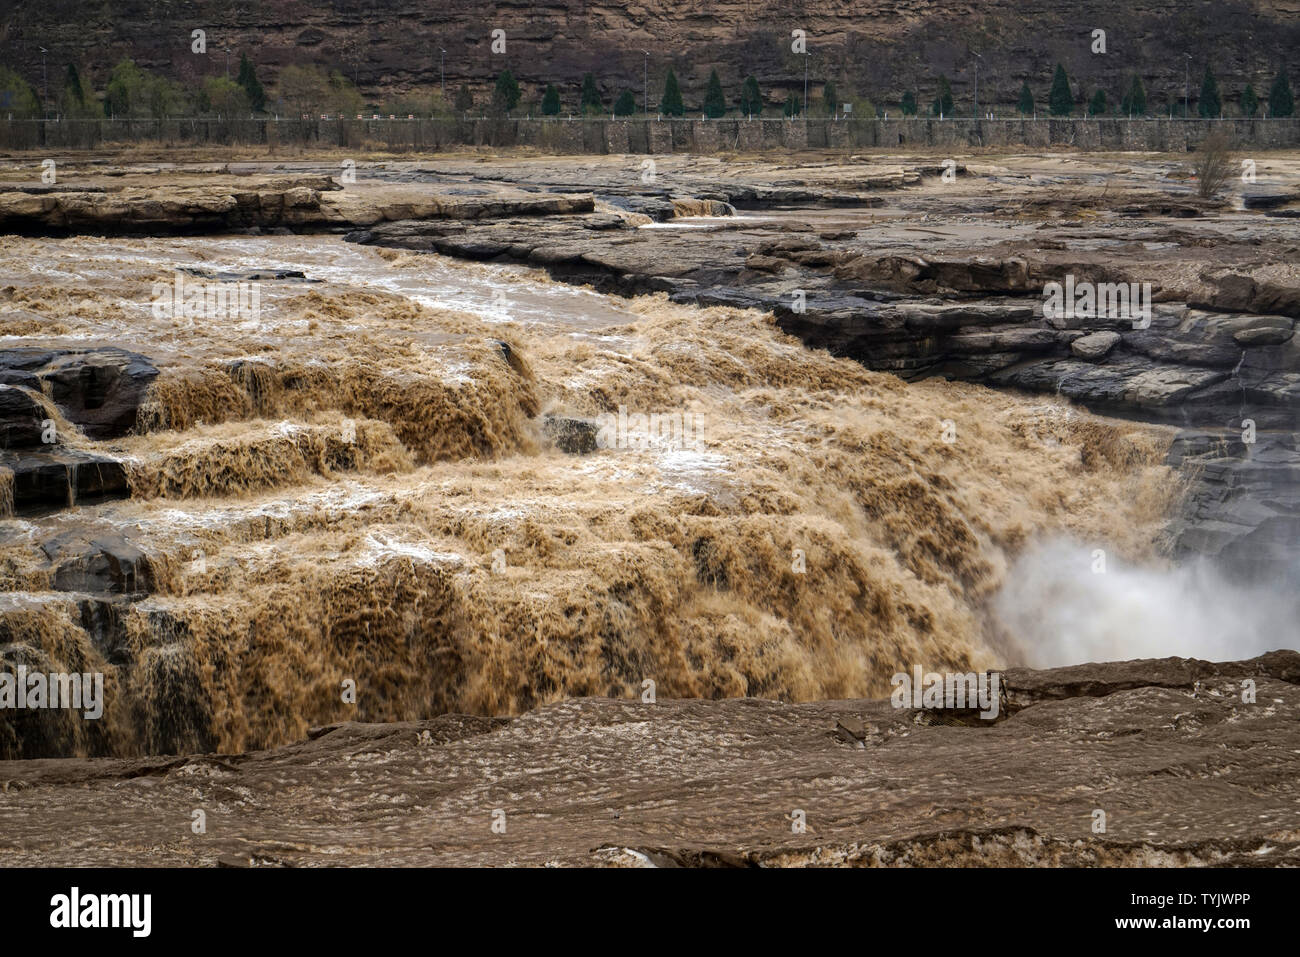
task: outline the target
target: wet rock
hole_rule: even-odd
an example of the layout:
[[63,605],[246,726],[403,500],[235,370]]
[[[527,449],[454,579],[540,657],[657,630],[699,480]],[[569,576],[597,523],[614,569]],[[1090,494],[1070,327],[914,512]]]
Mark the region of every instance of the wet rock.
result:
[[548,415],[543,418],[542,425],[544,434],[551,438],[557,448],[564,452],[577,455],[589,454],[597,450],[598,426],[592,421],[568,417]]
[[212,270],[199,267],[181,267],[180,272],[200,278],[223,282],[276,281],[294,280],[305,282],[320,282],[321,280],[308,278],[303,271],[286,269],[278,270],[255,269],[237,270]]
[[127,498],[130,493],[128,477],[123,463],[108,457],[70,449],[53,447],[48,451],[22,450],[0,452],[0,467],[12,471],[12,502],[14,510],[19,513],[44,509],[58,509],[110,499]]
[[[1300,863],[1296,710],[1300,705],[1300,653],[1279,650],[1247,661],[1215,662],[1176,658],[1091,664],[1041,671],[1017,668],[1002,673],[1009,706],[1004,720],[976,725],[915,724],[886,699],[789,703],[755,699],[701,700],[570,698],[505,720],[451,715],[415,722],[334,724],[293,745],[244,755],[18,761],[0,771],[7,811],[24,821],[0,851],[0,864],[243,865],[264,859],[291,866],[330,864],[346,846],[354,864],[441,865],[874,866],[1129,866],[1144,865],[1293,866]],[[197,783],[259,796],[257,807],[209,831],[201,847],[156,840],[158,820],[188,820]],[[154,675],[177,710],[166,744],[201,738],[205,726],[183,694],[187,665]],[[464,807],[482,807],[484,788],[502,793],[507,818],[521,823],[487,841],[464,823]],[[397,795],[428,813],[375,815],[375,794]],[[1105,834],[1091,830],[1098,806],[1108,813]],[[806,830],[791,829],[793,810],[805,810]],[[1242,699],[1246,678],[1257,688],[1254,703]],[[84,836],[73,845],[62,839],[71,829]]]
[[1295,433],[1258,433],[1253,444],[1242,443],[1242,431],[1181,432],[1172,445],[1167,461],[1180,466],[1190,481],[1181,513],[1169,530],[1174,558],[1182,559],[1208,555],[1227,576],[1245,583],[1271,583],[1272,587],[1296,589],[1300,584],[1300,454]]
[[1231,335],[1234,343],[1244,348],[1282,345],[1294,336],[1294,320],[1279,316],[1248,317],[1233,324]]
[[1090,361],[1095,361],[1104,357],[1122,340],[1121,334],[1114,332],[1098,332],[1083,336],[1073,341],[1070,347],[1071,351],[1075,356]]
[[138,408],[159,371],[143,356],[110,346],[80,350],[13,349],[0,351],[0,383],[22,386],[45,395],[56,404],[64,417],[78,427],[87,438],[100,439],[125,435],[135,428]]
[[32,447],[41,445],[46,432],[44,424],[49,418],[47,410],[35,395],[19,387],[0,384],[0,450]]
[[1241,197],[1243,208],[1251,210],[1260,210],[1275,209],[1300,200],[1300,194],[1291,188],[1256,186],[1244,190]]
[[148,557],[122,534],[112,533],[84,540],[73,531],[43,542],[41,547],[54,566],[54,588],[59,591],[130,594],[149,593],[154,587],[153,569]]

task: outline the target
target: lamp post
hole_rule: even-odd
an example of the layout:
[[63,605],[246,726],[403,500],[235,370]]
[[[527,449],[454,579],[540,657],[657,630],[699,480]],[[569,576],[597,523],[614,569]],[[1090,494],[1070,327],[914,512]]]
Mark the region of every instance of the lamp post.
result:
[[46,64],[46,55],[48,52],[46,48],[40,47],[40,51],[42,55],[43,91],[42,102],[42,119],[48,114],[48,88]]
[[441,96],[444,108],[446,104],[445,87],[445,58],[446,50],[440,48],[440,86]]
[[643,70],[643,92],[644,108],[646,116],[648,117],[648,65],[649,51],[643,50],[644,57]]
[[805,123],[807,122],[808,114],[808,74],[810,54],[805,51],[805,68],[804,87],[803,110]]
[[979,120],[978,91],[978,77],[979,63],[982,59],[982,55],[971,51],[977,59],[975,63],[974,82],[974,108],[975,118]]
[[1185,53],[1185,88],[1184,119],[1190,118],[1189,97],[1189,68],[1191,56],[1189,53]]

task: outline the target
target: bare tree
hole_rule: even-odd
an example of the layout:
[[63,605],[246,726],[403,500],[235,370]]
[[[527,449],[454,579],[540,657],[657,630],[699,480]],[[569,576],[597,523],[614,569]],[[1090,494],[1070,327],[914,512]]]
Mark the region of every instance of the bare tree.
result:
[[1192,172],[1196,179],[1198,196],[1205,199],[1212,199],[1222,190],[1233,173],[1233,161],[1230,138],[1221,130],[1215,130],[1205,137],[1196,152],[1192,168]]

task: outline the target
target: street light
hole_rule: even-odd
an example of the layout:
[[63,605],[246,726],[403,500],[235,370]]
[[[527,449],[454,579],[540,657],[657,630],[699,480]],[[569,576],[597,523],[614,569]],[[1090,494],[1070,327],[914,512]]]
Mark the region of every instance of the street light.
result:
[[1190,118],[1189,97],[1189,67],[1191,56],[1189,53],[1185,53],[1185,90],[1184,119]]
[[445,49],[440,49],[440,83],[441,97],[445,108],[446,104],[445,85]]
[[644,57],[643,70],[643,96],[645,113],[648,118],[648,65],[649,51],[643,50]]
[[46,55],[48,52],[46,48],[40,47],[39,49],[42,55],[43,90],[42,109],[43,118],[48,115],[48,89],[46,65]]
[[972,54],[978,59],[975,64],[974,95],[974,108],[975,118],[979,119],[978,92],[978,77],[979,61],[983,59],[981,54],[976,53],[972,50]]
[[805,51],[805,66],[804,93],[803,110],[805,122],[807,122],[808,114],[808,69],[810,54]]

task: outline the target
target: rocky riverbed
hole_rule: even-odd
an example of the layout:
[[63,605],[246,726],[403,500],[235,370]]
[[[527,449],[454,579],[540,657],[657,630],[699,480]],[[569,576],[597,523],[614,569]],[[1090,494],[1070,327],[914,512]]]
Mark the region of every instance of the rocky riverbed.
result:
[[[436,157],[417,162],[322,156],[291,163],[60,162],[58,184],[21,159],[0,172],[0,488],[0,655],[10,667],[105,674],[106,713],[93,723],[55,712],[0,713],[1,814],[43,803],[103,834],[104,795],[151,784],[113,843],[121,862],[361,863],[360,802],[392,801],[403,862],[1273,863],[1294,855],[1295,829],[1284,779],[1294,654],[1230,664],[1155,661],[1036,673],[1027,668],[1174,655],[1228,661],[1295,647],[1300,499],[1294,324],[1300,312],[1295,156],[1260,156],[1258,182],[1212,201],[1197,200],[1178,157],[1045,155],[945,157]],[[1010,669],[1005,719],[972,728],[889,708],[890,676],[920,663],[928,670]],[[1050,282],[1150,284],[1150,320],[1044,311]],[[426,854],[399,831],[437,804],[456,828],[500,808],[512,822],[499,849],[444,834]],[[181,779],[226,824],[204,845],[154,827],[181,808]],[[601,773],[559,773],[497,799],[496,760],[555,768],[581,751]],[[631,810],[659,805],[663,779],[718,781],[675,798],[679,824]],[[665,757],[643,788],[612,753],[620,740]],[[763,783],[749,802],[715,800],[748,779],[747,766],[807,770]],[[0,852],[62,860],[43,824]],[[295,830],[284,815],[317,822],[330,803],[347,809],[337,832]],[[895,806],[881,778],[901,781],[896,813],[878,826],[851,809]],[[417,784],[466,766],[459,797]],[[1108,793],[1124,825],[1090,838]],[[1197,782],[1182,805],[1158,791],[1163,777]],[[300,783],[287,797],[262,797],[258,775]],[[316,774],[348,767],[359,781],[332,791]],[[792,810],[808,810],[808,833],[787,841]],[[1081,760],[1109,784],[1093,787],[1072,772]],[[1246,678],[1259,685],[1258,705],[1240,699]],[[638,704],[650,681],[661,704]]]
[[750,699],[718,701],[575,699],[507,719],[448,715],[421,722],[331,725],[312,729],[304,741],[272,751],[99,761],[15,761],[0,763],[0,862],[5,865],[370,866],[468,865],[659,866],[1294,866],[1300,862],[1299,654],[1279,652],[1246,662],[1214,664],[1184,658],[1006,673],[1006,709],[995,722],[859,699],[792,704]]

